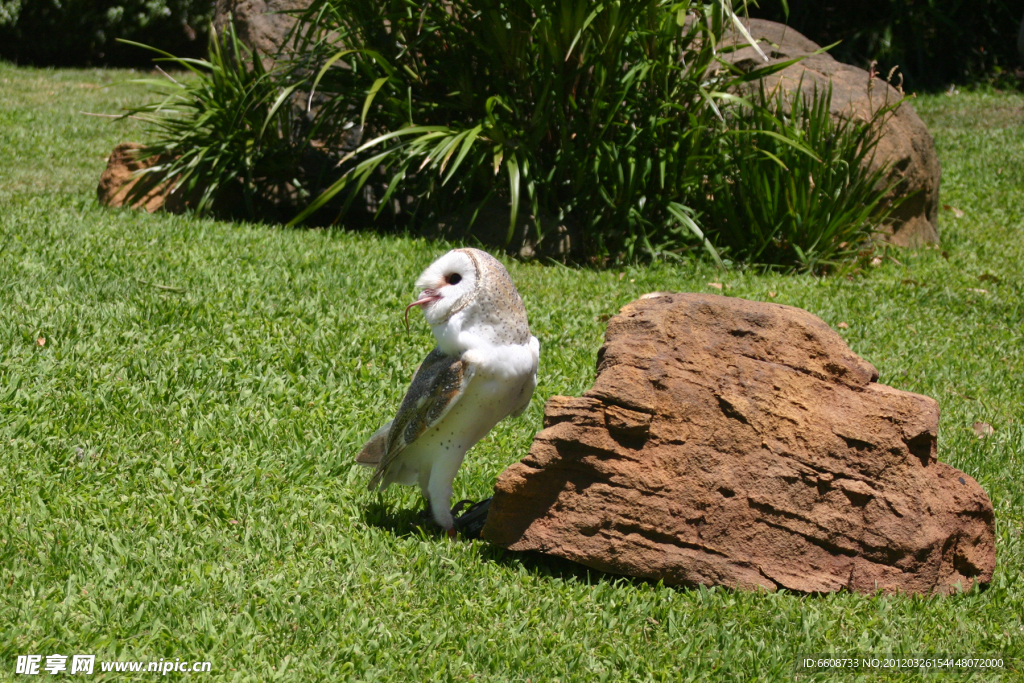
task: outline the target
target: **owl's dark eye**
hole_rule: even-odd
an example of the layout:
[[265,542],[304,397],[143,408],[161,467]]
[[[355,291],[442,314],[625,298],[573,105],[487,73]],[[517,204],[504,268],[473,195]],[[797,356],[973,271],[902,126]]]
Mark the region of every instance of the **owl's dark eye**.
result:
[[445,283],[452,285],[456,285],[461,281],[462,277],[459,273],[452,273],[445,276]]

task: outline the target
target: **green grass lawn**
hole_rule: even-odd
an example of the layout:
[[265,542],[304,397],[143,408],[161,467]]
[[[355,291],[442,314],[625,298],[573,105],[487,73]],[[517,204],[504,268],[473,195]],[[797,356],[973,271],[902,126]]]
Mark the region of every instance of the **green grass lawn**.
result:
[[[408,335],[401,322],[417,273],[450,245],[343,231],[293,230],[103,209],[95,201],[95,183],[115,142],[141,139],[138,128],[77,112],[113,113],[145,96],[124,71],[43,71],[0,66],[0,679],[34,680],[13,674],[18,654],[94,654],[100,659],[208,660],[213,671],[195,680],[584,681],[792,680],[799,653],[1024,656],[1024,381],[1024,96],[986,93],[922,97],[914,103],[934,133],[943,166],[943,200],[941,249],[892,252],[894,259],[856,279],[718,272],[703,264],[598,272],[507,261],[542,347],[540,384],[525,417],[503,423],[473,450],[455,482],[457,497],[486,498],[499,471],[526,454],[549,395],[578,395],[591,385],[606,316],[646,291],[709,291],[710,281],[723,282],[729,295],[803,307],[836,326],[855,352],[877,365],[882,383],[935,397],[942,407],[938,457],[978,479],[995,506],[998,564],[991,587],[951,597],[814,596],[671,588],[589,572],[570,563],[501,551],[481,542],[455,541],[416,528],[419,495],[409,488],[373,495],[364,490],[369,473],[352,462],[361,442],[397,407],[413,369],[433,343],[419,315]],[[153,680],[153,674],[97,673],[88,680]],[[942,674],[870,676],[870,680],[947,679]],[[974,421],[990,422],[996,432],[982,441],[972,431]]]

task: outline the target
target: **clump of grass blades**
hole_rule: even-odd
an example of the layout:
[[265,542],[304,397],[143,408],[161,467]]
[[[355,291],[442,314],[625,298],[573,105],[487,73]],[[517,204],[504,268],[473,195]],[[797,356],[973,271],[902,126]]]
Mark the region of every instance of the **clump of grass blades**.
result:
[[137,196],[159,182],[172,182],[175,189],[198,214],[217,208],[236,215],[240,208],[246,218],[255,219],[276,204],[308,200],[310,192],[302,177],[302,160],[315,126],[302,131],[290,101],[302,80],[291,81],[285,74],[265,69],[258,55],[247,49],[230,26],[222,37],[211,26],[209,60],[179,58],[142,44],[123,41],[165,55],[155,60],[187,69],[196,77],[182,82],[175,79],[137,79],[166,96],[161,100],[130,109],[125,115],[143,119],[155,137],[139,152],[139,159],[156,158],[156,163],[143,171],[133,190]]
[[762,83],[752,107],[732,110],[731,129],[719,138],[721,161],[711,165],[718,171],[708,176],[699,204],[705,229],[718,249],[731,260],[818,273],[854,260],[897,205],[886,198],[893,186],[886,181],[888,165],[871,165],[885,119],[899,106],[899,102],[877,109],[868,121],[830,116],[831,88],[804,95],[798,87],[788,100],[782,93],[767,94]]
[[[742,73],[725,63],[716,47],[728,24],[745,32],[728,0],[713,3],[617,0],[596,4],[582,0],[451,0],[444,2],[315,0],[302,16],[292,41],[298,57],[293,68],[315,71],[314,87],[324,99],[319,115],[336,126],[361,124],[365,141],[345,157],[344,175],[293,220],[297,224],[339,196],[343,213],[380,177],[376,214],[404,212],[409,225],[426,225],[462,207],[493,201],[510,207],[508,239],[524,206],[532,218],[537,241],[546,239],[539,215],[547,214],[576,229],[591,260],[632,260],[640,255],[674,257],[702,247],[718,258],[689,208],[714,153],[721,122],[720,104],[738,99],[726,93],[742,82],[753,81],[788,64]],[[392,200],[396,196],[412,198],[403,204]]]

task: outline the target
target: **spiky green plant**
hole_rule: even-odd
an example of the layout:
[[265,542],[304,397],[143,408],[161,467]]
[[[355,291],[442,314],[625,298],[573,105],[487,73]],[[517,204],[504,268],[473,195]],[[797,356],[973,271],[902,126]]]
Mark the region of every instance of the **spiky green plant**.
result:
[[741,26],[729,0],[705,3],[656,0],[455,0],[420,2],[413,0],[315,0],[303,15],[293,41],[300,68],[315,70],[314,89],[326,98],[319,115],[335,122],[362,125],[365,142],[347,156],[344,175],[292,221],[301,222],[340,194],[347,209],[371,180],[381,176],[377,214],[394,210],[396,193],[413,201],[401,205],[412,223],[425,224],[464,206],[492,202],[509,207],[509,239],[519,211],[527,210],[534,219],[535,238],[543,243],[542,212],[576,228],[588,256],[631,259],[640,254],[675,256],[702,244],[714,258],[718,256],[693,218],[691,203],[713,154],[721,120],[718,103],[738,100],[728,90],[786,64],[741,74],[722,60],[717,45],[727,25]]
[[[729,131],[718,138],[723,160],[711,165],[713,169],[697,199],[702,223],[716,246],[732,260],[817,272],[854,260],[872,234],[884,224],[895,205],[888,200],[887,164],[871,164],[883,124],[900,102],[881,107],[867,120],[836,118],[830,114],[832,88],[805,94],[798,88],[791,96],[767,93],[762,84],[751,107],[732,110]],[[812,156],[791,145],[795,139],[814,152]]]
[[257,219],[267,207],[268,201],[280,202],[284,194],[300,200],[308,195],[300,171],[302,155],[314,130],[300,131],[290,99],[303,80],[265,69],[259,57],[242,44],[231,25],[222,36],[211,26],[209,60],[179,58],[139,43],[130,43],[164,55],[156,60],[189,70],[195,77],[182,81],[174,79],[137,79],[165,95],[163,99],[127,111],[126,115],[144,119],[154,136],[139,155],[139,159],[156,158],[158,162],[141,172],[143,182],[135,184],[136,195],[159,182],[170,182],[196,213],[208,212],[220,201],[230,197],[231,211],[242,209],[246,218]]
[[[648,257],[672,258],[702,250],[720,264],[719,248],[733,261],[818,270],[854,256],[863,240],[886,216],[882,175],[865,170],[887,108],[865,124],[832,121],[826,95],[785,104],[754,88],[754,98],[738,97],[743,85],[790,65],[789,61],[742,73],[724,59],[721,39],[727,25],[741,26],[728,0],[706,4],[660,0],[616,0],[595,4],[582,0],[447,0],[437,3],[414,0],[315,0],[299,18],[289,54],[274,71],[266,72],[257,56],[246,53],[231,30],[221,40],[214,34],[209,61],[164,58],[193,70],[197,78],[173,85],[166,99],[131,112],[147,116],[159,135],[144,151],[160,161],[146,172],[153,181],[174,181],[199,212],[241,191],[247,217],[265,217],[268,197],[289,194],[294,224],[309,219],[354,221],[352,206],[404,227],[429,229],[456,214],[476,216],[484,205],[506,209],[506,244],[511,247],[519,213],[530,216],[534,241],[544,250],[551,226],[568,226],[578,257],[600,262]],[[320,180],[301,166],[313,138],[341,159],[318,197]],[[312,121],[299,131],[299,117]]]

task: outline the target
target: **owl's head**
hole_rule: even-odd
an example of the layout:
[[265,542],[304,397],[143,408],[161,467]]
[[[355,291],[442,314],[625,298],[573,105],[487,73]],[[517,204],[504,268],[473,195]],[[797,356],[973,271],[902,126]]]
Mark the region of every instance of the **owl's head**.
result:
[[[413,306],[420,306],[439,343],[452,332],[471,331],[478,341],[491,344],[525,344],[530,338],[529,328],[523,303],[506,269],[497,259],[483,251],[471,248],[452,250],[438,259],[425,270],[417,280],[416,285],[421,291],[417,300],[406,307],[406,315]],[[454,329],[449,324],[454,315],[462,312]]]
[[416,282],[416,287],[421,290],[417,300],[407,306],[406,313],[413,306],[420,306],[428,323],[433,326],[446,322],[453,314],[466,307],[474,299],[480,279],[480,274],[476,260],[465,250],[453,250],[433,262],[419,277]]

